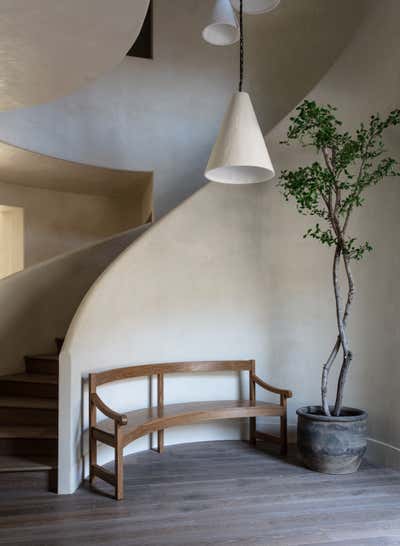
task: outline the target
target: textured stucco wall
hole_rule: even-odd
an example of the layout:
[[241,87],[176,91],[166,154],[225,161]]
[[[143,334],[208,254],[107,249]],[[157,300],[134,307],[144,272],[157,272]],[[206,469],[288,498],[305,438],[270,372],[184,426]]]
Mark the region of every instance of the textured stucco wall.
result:
[[[303,403],[318,401],[320,366],[335,335],[329,271],[331,259],[328,251],[300,238],[305,222],[281,197],[273,183],[251,187],[229,187],[210,184],[167,216],[118,259],[89,293],[74,320],[62,356],[60,491],[73,492],[80,478],[81,384],[88,371],[139,362],[231,357],[256,358],[259,373],[273,383],[292,388],[296,394],[290,405],[291,423],[295,422],[294,409]],[[398,296],[394,288],[398,277],[397,241],[399,192],[397,184],[389,180],[385,186],[371,192],[368,208],[355,222],[355,229],[364,229],[368,239],[376,243],[376,253],[355,270],[360,292],[351,326],[356,354],[355,364],[346,393],[346,402],[365,407],[370,413],[371,447],[375,454],[386,443],[394,446],[382,455],[394,458],[400,441],[394,409],[398,405],[396,381],[397,330],[395,314]],[[381,4],[371,3],[369,16],[344,53],[310,95],[316,98],[337,103],[350,126],[372,111],[389,109],[398,102],[399,76],[393,67],[398,66],[399,39],[396,25],[400,7],[394,0]],[[195,439],[239,437],[239,427],[207,425],[169,431],[167,442],[188,441]],[[146,402],[144,386],[139,383],[105,391],[106,400],[122,410],[132,405],[128,399],[139,405]],[[286,168],[302,159],[298,151],[288,151],[276,145],[288,124],[287,118],[267,138],[276,168]],[[199,385],[178,377],[170,386],[171,399],[213,396],[211,382],[205,377]],[[217,391],[225,397],[238,392],[237,382],[222,377]],[[397,134],[393,133],[390,145],[397,151]],[[142,449],[148,444],[144,441],[136,444],[133,449]]]

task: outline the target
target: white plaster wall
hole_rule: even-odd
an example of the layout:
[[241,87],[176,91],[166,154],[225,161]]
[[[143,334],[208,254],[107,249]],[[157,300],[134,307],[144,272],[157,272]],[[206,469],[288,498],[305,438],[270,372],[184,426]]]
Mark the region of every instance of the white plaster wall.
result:
[[[328,251],[300,238],[305,224],[292,207],[285,204],[273,184],[248,187],[229,187],[210,184],[167,216],[119,258],[92,289],[75,317],[62,354],[60,442],[60,492],[72,492],[79,482],[81,455],[87,452],[81,447],[82,385],[88,371],[143,362],[213,358],[256,358],[258,373],[273,383],[294,389],[295,395],[289,406],[292,424],[296,407],[306,402],[318,402],[320,366],[335,336],[329,268],[331,259]],[[376,253],[355,270],[364,299],[359,297],[351,327],[356,353],[355,364],[346,393],[346,402],[369,409],[371,436],[394,447],[400,445],[396,416],[398,333],[396,325],[398,262],[398,186],[389,181],[384,187],[371,192],[369,207],[356,222],[356,229],[365,229],[367,236],[377,247]],[[395,0],[376,5],[372,1],[369,16],[348,48],[310,96],[337,103],[351,126],[372,111],[389,109],[397,104],[399,87],[398,58],[400,47],[396,24],[400,8]],[[207,425],[179,431],[171,430],[167,436],[167,442],[236,437],[240,434],[238,427]],[[128,387],[118,385],[105,392],[106,400],[120,410],[147,402],[147,385],[137,383]],[[287,126],[287,119],[267,137],[276,168],[286,168],[302,159],[298,152],[284,150],[276,144]],[[169,394],[174,400],[196,396],[209,397],[210,378],[200,379],[200,385],[177,377]],[[222,378],[217,390],[222,397],[238,394],[238,382]],[[144,449],[144,441],[135,443],[132,449]],[[391,145],[398,150],[395,133]],[[102,462],[110,455],[103,453]]]

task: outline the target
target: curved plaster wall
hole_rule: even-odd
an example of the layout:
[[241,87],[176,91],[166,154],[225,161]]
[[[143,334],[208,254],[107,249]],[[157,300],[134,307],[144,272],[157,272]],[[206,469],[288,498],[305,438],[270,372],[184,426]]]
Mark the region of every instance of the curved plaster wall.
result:
[[110,262],[144,230],[140,227],[150,222],[152,215],[152,173],[131,172],[83,165],[37,154],[0,142],[0,204],[23,208],[24,224],[24,261],[25,269],[0,281],[0,303],[3,310],[0,320],[1,359],[0,364],[0,375],[22,371],[24,354],[54,352],[54,337],[64,336],[75,311],[88,288]]
[[[329,280],[330,254],[300,237],[305,223],[290,206],[285,204],[273,184],[244,187],[231,187],[209,184],[168,215],[119,257],[89,292],[73,321],[61,356],[60,493],[73,492],[81,478],[81,454],[86,455],[88,449],[80,444],[82,410],[85,416],[87,400],[81,398],[82,385],[88,372],[131,363],[196,359],[255,358],[259,374],[273,383],[292,388],[296,394],[290,405],[292,424],[296,406],[318,400],[320,366],[332,341],[335,329]],[[365,366],[355,367],[345,400],[366,407],[370,412],[371,435],[375,436],[374,449],[382,443],[400,444],[395,420],[388,410],[397,404],[395,360],[398,352],[394,314],[398,297],[390,292],[398,277],[397,243],[399,190],[390,180],[383,191],[371,193],[370,209],[357,219],[357,229],[363,228],[380,249],[357,274],[360,279],[360,292],[369,295],[362,302],[360,298],[352,325],[357,357]],[[400,9],[396,0],[389,0],[384,6],[371,2],[368,17],[344,53],[310,96],[339,104],[351,125],[371,111],[387,109],[398,104],[399,80],[392,66],[397,66],[400,47],[396,24]],[[237,378],[221,376],[216,383],[208,378],[174,378],[167,384],[167,400],[203,399],[241,394],[243,386]],[[166,436],[167,443],[204,439],[240,437],[238,425],[225,423],[169,430]],[[149,403],[146,384],[138,382],[104,388],[104,399],[119,411]],[[299,152],[289,153],[276,144],[289,123],[287,118],[267,138],[276,165],[284,169],[299,160]],[[132,449],[143,449],[149,445],[145,440],[137,442]],[[103,452],[102,463],[111,456]],[[384,274],[385,283],[376,282]]]
[[[202,40],[201,31],[210,14],[214,0],[154,0],[154,60],[126,58],[111,71],[76,93],[52,103],[0,114],[0,139],[16,145],[52,156],[88,164],[137,171],[154,171],[154,203],[157,217],[170,210],[204,184],[204,168],[232,92],[237,87],[238,47],[212,47]],[[268,132],[323,75],[347,42],[364,13],[365,0],[336,0],[332,2],[317,0],[282,0],[278,9],[268,14],[246,18],[246,40],[247,48],[246,87],[250,92],[264,132]],[[136,5],[137,1],[120,2],[95,2],[101,5],[110,4],[117,15],[120,3]],[[120,10],[122,35],[128,22],[135,20]],[[119,55],[128,48],[120,46]],[[71,5],[91,3],[87,0]],[[112,40],[104,40],[108,46]]]
[[50,101],[73,92],[108,71],[121,61],[134,42],[140,31],[150,0],[115,0],[111,3],[107,0],[34,0],[0,0],[0,110],[6,110]]
[[0,319],[0,334],[1,352],[0,375],[22,372],[24,368],[24,355],[33,354],[54,353],[54,337],[64,337],[75,312],[85,294],[94,281],[115,258],[147,228],[139,227],[114,237],[41,263],[1,280],[0,285],[0,298],[2,313]]

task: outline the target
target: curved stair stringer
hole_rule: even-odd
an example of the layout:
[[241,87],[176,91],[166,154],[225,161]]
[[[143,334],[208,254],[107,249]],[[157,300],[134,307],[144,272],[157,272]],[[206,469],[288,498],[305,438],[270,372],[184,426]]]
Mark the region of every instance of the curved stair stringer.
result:
[[15,0],[11,2],[0,2],[0,77],[2,84],[0,90],[0,111],[46,103],[70,94],[109,71],[122,61],[126,53],[135,41],[141,29],[149,4],[149,0],[116,0],[111,3],[107,0],[70,0],[66,3],[44,0],[40,2],[40,6],[30,0]]
[[54,339],[64,336],[76,310],[84,295],[95,280],[118,255],[122,251],[147,229],[147,224],[110,237],[32,266],[22,271],[0,280],[0,300],[3,311],[0,323],[0,335],[2,354],[0,375],[22,372],[24,367],[24,356],[28,354],[51,352]]

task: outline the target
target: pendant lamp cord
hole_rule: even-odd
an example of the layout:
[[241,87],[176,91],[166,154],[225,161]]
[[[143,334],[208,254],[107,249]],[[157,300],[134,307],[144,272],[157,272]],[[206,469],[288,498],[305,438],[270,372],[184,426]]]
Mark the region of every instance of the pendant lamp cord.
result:
[[243,85],[244,63],[244,46],[243,25],[243,0],[240,0],[240,69],[239,88],[239,92],[242,92]]

